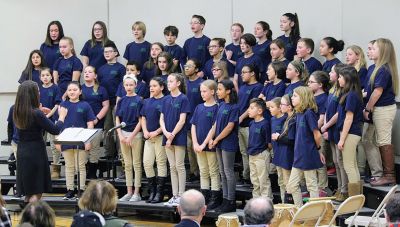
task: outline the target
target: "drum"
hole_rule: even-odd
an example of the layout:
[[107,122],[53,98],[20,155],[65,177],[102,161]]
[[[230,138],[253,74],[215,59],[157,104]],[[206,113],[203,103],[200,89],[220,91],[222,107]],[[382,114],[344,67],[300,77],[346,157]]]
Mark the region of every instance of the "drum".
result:
[[295,214],[297,210],[297,207],[293,204],[275,204],[274,207],[275,212],[274,217],[271,223],[271,226],[274,227],[288,227]]
[[237,215],[235,214],[231,214],[227,213],[229,214],[222,214],[218,216],[218,220],[216,222],[216,226],[219,227],[240,227],[241,225],[241,224]]

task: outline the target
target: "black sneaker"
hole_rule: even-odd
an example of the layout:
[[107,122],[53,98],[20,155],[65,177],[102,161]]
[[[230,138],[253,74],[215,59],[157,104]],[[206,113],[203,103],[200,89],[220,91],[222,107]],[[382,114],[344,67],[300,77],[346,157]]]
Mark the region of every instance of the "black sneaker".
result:
[[122,172],[121,173],[117,178],[122,180],[126,178],[125,176],[125,172],[124,171]]
[[76,193],[72,190],[68,190],[64,197],[63,196],[63,200],[71,200],[76,199],[75,194]]

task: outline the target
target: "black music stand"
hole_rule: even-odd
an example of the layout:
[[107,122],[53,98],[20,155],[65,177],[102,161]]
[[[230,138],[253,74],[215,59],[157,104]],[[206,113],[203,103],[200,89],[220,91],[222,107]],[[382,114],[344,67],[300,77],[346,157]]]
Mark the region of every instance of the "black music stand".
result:
[[[83,146],[87,143],[89,143],[103,130],[99,129],[95,129],[77,128],[67,128],[63,130],[63,131],[55,140],[54,142],[55,144],[76,146],[77,151],[79,148],[79,146]],[[80,171],[78,166],[77,171],[77,197],[80,198]],[[77,155],[77,162],[79,166],[79,152]]]

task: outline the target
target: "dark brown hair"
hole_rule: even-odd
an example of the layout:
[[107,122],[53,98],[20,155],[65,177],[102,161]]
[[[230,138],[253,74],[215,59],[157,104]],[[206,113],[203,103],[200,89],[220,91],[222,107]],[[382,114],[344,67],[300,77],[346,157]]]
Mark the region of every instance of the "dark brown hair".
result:
[[25,129],[29,127],[33,121],[33,110],[39,108],[40,103],[39,98],[39,89],[37,83],[31,80],[27,80],[22,83],[18,88],[14,107],[13,116],[14,122],[17,128],[21,129]]

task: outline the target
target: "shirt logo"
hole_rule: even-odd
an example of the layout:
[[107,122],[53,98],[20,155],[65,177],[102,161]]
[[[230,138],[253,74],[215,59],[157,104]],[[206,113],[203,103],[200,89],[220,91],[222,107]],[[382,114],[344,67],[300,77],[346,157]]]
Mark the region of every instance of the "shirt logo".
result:
[[83,113],[84,111],[84,109],[79,107],[77,109],[78,114],[79,113]]
[[208,117],[213,117],[213,112],[209,111],[208,111],[206,115]]
[[48,96],[51,97],[55,96],[54,95],[54,94],[51,90],[49,93],[48,91]]
[[198,93],[198,89],[199,90],[196,86],[195,88],[192,88],[191,92],[194,93]]
[[73,69],[72,68],[72,64],[70,63],[68,63],[65,68],[67,70]]
[[136,108],[138,104],[137,102],[131,102],[129,106],[132,107]]
[[94,91],[92,91],[91,95],[94,96],[98,96],[98,92]]
[[255,128],[255,131],[254,132],[258,134],[262,133],[261,132],[261,128]]
[[229,114],[229,110],[228,109],[224,109],[222,112],[222,114],[227,115]]
[[162,109],[162,105],[161,104],[157,104],[156,107],[156,109],[160,111]]
[[145,53],[146,52],[146,48],[141,48],[140,51],[141,53]]
[[204,50],[204,46],[200,45],[197,47],[197,50]]
[[251,94],[251,90],[247,90],[246,93],[247,94]]
[[119,73],[115,70],[111,70],[110,73],[111,76],[115,76]]
[[302,119],[299,123],[299,127],[305,127],[305,123]]
[[174,108],[180,108],[181,104],[182,103],[177,102],[179,103],[174,103],[172,104]]

